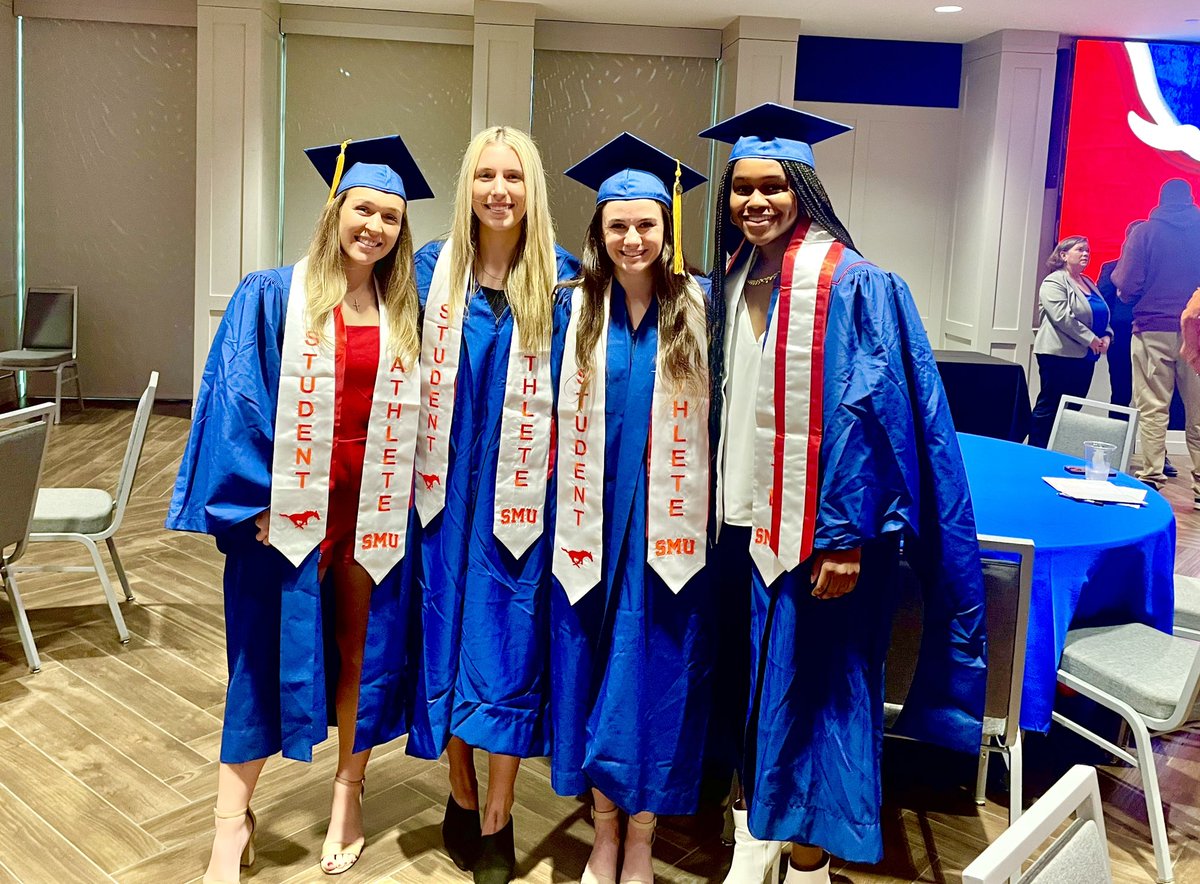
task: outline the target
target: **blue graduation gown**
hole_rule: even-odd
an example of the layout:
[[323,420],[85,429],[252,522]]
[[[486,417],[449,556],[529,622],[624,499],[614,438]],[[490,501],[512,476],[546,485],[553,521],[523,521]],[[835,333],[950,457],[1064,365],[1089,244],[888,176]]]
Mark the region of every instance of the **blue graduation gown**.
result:
[[[319,549],[314,549],[297,568],[279,552],[256,541],[253,519],[269,505],[275,417],[291,267],[251,273],[239,284],[214,337],[197,397],[190,435],[175,485],[165,527],[213,535],[225,556],[224,599],[229,676],[220,759],[227,763],[245,762],[281,752],[287,757],[307,762],[335,720],[332,706],[338,659],[334,640],[331,586],[317,583]],[[408,721],[406,637],[412,568],[410,554],[377,587],[371,597],[358,710],[355,751],[361,751],[404,734]]]
[[[546,754],[546,593],[549,579],[551,531],[547,529],[518,561],[494,537],[492,531],[495,482],[505,378],[514,324],[510,309],[496,317],[484,296],[475,291],[466,303],[452,423],[445,509],[419,530],[422,647],[414,650],[422,659],[408,752],[420,757],[438,758],[452,734],[486,751],[526,757]],[[418,290],[424,306],[443,242],[431,242],[419,250],[414,259]],[[578,274],[578,261],[556,246],[558,277],[565,280]],[[556,386],[562,348],[552,353],[552,375]],[[565,322],[565,314],[558,310],[555,323]]]
[[986,681],[984,595],[974,520],[962,459],[942,384],[916,307],[904,282],[847,249],[835,270],[826,331],[824,411],[815,548],[823,551],[862,547],[861,574],[855,590],[837,600],[812,599],[809,559],[768,587],[752,567],[753,700],[747,734],[745,785],[751,830],[757,837],[818,845],[845,860],[875,862],[883,855],[880,829],[883,666],[889,639],[900,541],[923,586],[925,617],[921,655],[897,731],[966,752],[978,753]]
[[653,303],[636,330],[631,327],[622,287],[613,281],[606,359],[603,581],[573,606],[556,580],[552,593],[552,717],[554,737],[552,785],[559,794],[576,795],[593,785],[628,813],[688,814],[695,812],[700,786],[705,730],[712,704],[711,676],[714,652],[713,591],[708,568],[699,572],[676,596],[647,564],[647,455],[658,344],[658,303]]

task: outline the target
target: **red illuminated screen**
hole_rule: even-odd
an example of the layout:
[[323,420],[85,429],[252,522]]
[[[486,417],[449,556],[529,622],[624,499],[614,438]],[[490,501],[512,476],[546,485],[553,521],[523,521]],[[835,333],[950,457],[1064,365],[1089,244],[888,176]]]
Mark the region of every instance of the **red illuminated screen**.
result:
[[1166,127],[1159,127],[1156,135],[1138,137],[1131,115],[1149,123],[1162,123],[1165,106],[1177,123],[1196,123],[1188,117],[1198,98],[1186,86],[1200,61],[1200,47],[1175,44],[1149,44],[1149,57],[1156,70],[1152,78],[1143,63],[1139,90],[1138,46],[1131,52],[1124,41],[1080,40],[1076,46],[1059,221],[1059,238],[1077,234],[1089,237],[1091,250],[1089,276],[1097,277],[1102,263],[1118,257],[1128,222],[1146,218],[1157,203],[1161,183],[1172,177],[1190,180],[1195,194],[1200,198],[1200,162],[1184,150],[1154,147],[1144,141],[1172,142]]

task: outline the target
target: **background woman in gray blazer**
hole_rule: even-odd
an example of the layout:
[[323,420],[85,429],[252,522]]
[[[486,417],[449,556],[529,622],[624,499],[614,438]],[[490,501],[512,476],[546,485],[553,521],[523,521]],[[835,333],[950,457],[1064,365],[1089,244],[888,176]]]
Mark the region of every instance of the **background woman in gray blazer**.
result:
[[1029,441],[1031,445],[1046,447],[1062,395],[1087,396],[1095,364],[1111,343],[1110,311],[1094,282],[1083,273],[1090,259],[1089,241],[1083,236],[1070,236],[1058,243],[1045,264],[1052,271],[1044,280],[1039,291],[1039,326],[1033,347],[1039,366],[1040,390],[1033,412]]

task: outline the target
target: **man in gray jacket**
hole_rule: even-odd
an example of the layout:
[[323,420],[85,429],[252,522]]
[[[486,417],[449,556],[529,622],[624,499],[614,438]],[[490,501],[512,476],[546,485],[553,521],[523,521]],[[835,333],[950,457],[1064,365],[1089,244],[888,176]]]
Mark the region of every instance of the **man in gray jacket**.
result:
[[1169,179],[1161,188],[1158,206],[1151,213],[1148,221],[1135,228],[1124,243],[1120,260],[1111,277],[1123,301],[1134,304],[1131,351],[1134,402],[1140,414],[1139,437],[1143,460],[1136,477],[1159,489],[1167,482],[1163,471],[1170,404],[1174,388],[1178,386],[1186,411],[1186,440],[1192,460],[1193,491],[1196,508],[1200,510],[1200,376],[1180,357],[1181,337],[1180,317],[1192,292],[1200,285],[1200,208],[1195,204],[1190,184],[1182,179]]

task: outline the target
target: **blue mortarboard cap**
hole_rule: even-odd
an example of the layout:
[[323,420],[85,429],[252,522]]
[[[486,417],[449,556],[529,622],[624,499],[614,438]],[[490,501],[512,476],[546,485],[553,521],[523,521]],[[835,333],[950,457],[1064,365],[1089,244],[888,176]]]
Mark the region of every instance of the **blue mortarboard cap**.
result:
[[775,103],[767,102],[729,118],[698,134],[703,137],[734,144],[729,162],[744,158],[759,158],[779,160],[793,160],[815,168],[811,145],[853,129],[853,127],[809,113]]
[[654,199],[670,209],[677,168],[680,173],[681,192],[685,192],[705,182],[705,177],[647,142],[627,132],[623,132],[566,171],[567,176],[597,191],[597,204],[612,200]]
[[434,194],[421,172],[410,152],[398,134],[304,149],[305,153],[330,188],[330,200],[352,187],[366,187],[399,196],[407,201],[432,198]]

